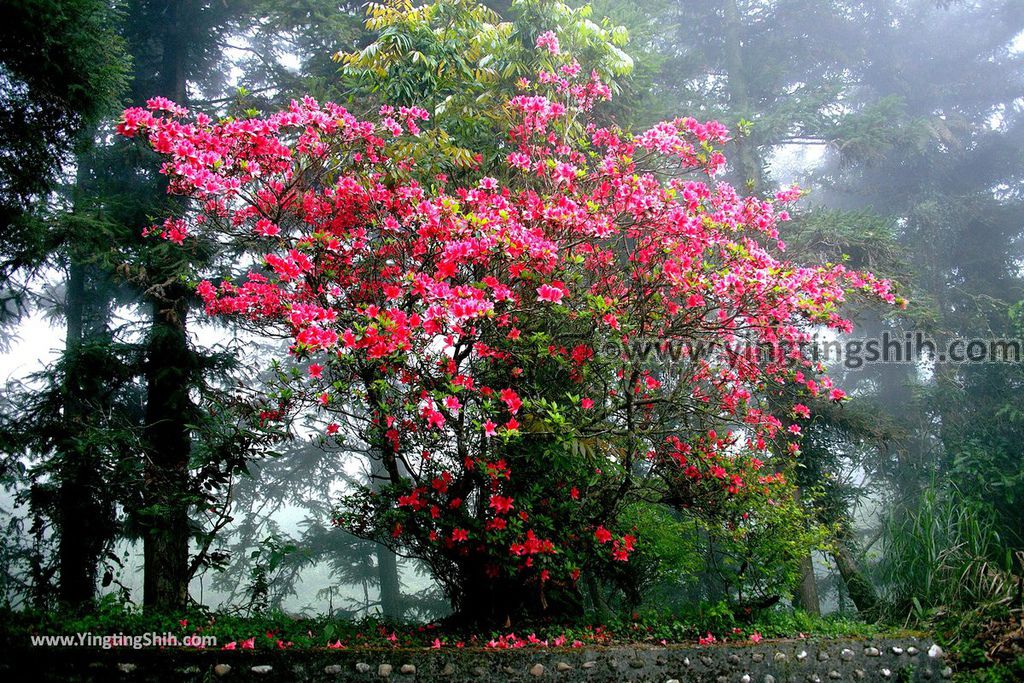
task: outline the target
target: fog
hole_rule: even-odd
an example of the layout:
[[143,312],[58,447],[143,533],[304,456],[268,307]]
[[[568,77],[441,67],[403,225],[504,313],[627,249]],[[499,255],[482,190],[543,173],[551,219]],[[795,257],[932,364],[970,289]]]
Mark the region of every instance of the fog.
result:
[[[1024,338],[1024,4],[1016,0],[658,0],[640,3],[599,0],[584,14],[542,2],[486,3],[516,26],[509,41],[528,41],[550,29],[614,85],[615,97],[595,110],[600,122],[636,131],[677,115],[722,121],[732,132],[723,179],[745,193],[766,196],[795,184],[807,191],[779,235],[794,262],[845,264],[893,281],[906,310],[849,299],[845,312],[855,324],[852,333],[820,337],[841,344],[845,357],[828,359],[828,372],[851,400],[813,406],[794,471],[809,517],[829,531],[802,555],[802,579],[758,597],[825,613],[856,614],[883,602],[895,618],[977,599],[962,584],[995,586],[991,599],[1021,576],[1024,545],[1024,374],[1019,357],[953,357],[953,350]],[[92,548],[96,594],[141,605],[143,594],[142,494],[152,379],[143,358],[154,333],[151,305],[155,259],[138,236],[173,204],[154,198],[155,156],[131,151],[113,133],[120,109],[158,95],[186,101],[192,110],[244,118],[278,110],[303,93],[337,101],[362,115],[388,102],[429,107],[439,121],[461,86],[436,77],[438,93],[416,92],[427,80],[409,53],[396,58],[408,80],[373,83],[374,70],[357,60],[387,59],[364,49],[380,37],[358,3],[307,1],[274,8],[262,3],[198,3],[179,18],[179,81],[167,71],[171,44],[153,47],[167,18],[159,3],[127,2],[112,37],[133,61],[115,80],[114,106],[89,117],[83,135],[92,146],[65,141],[48,186],[17,189],[18,130],[0,138],[6,225],[3,250],[2,450],[4,599],[9,606],[52,605],[59,599],[61,442],[54,429],[75,420],[90,427],[75,438],[89,442],[94,476],[78,493],[98,502],[85,510],[103,530]],[[308,407],[294,416],[286,438],[242,452],[189,505],[190,600],[214,609],[250,613],[276,608],[291,614],[369,615],[426,621],[450,614],[452,599],[413,550],[358,537],[335,523],[342,497],[383,480],[380,457],[359,441],[359,408],[339,419],[353,446],[324,441]],[[195,298],[186,307],[188,347],[205,357],[212,378],[189,389],[194,405],[223,407],[233,402],[210,395],[262,395],[276,376],[271,359],[306,372],[288,353],[288,339],[266,337],[253,325],[209,318]],[[610,582],[594,588],[585,599],[623,609],[683,606],[737,598],[727,579],[716,576],[716,542],[698,534],[658,566],[689,566],[649,581],[640,600]],[[109,390],[78,417],[69,412],[66,355],[70,348],[108,348],[97,384]],[[223,448],[196,420],[186,431],[192,445],[189,473],[198,481]],[[931,343],[908,358],[869,358],[862,345],[883,337],[925,336]],[[419,49],[442,64],[459,56],[487,67],[460,38]],[[467,105],[462,141],[486,141],[492,121]],[[910,561],[924,552],[920,530],[926,518],[942,526],[928,568]],[[16,65],[4,67],[4,105],[18,107]],[[970,516],[984,537],[969,538],[953,513]],[[493,76],[495,87],[515,91],[511,72]],[[230,268],[211,259],[196,268],[225,275]],[[959,571],[966,577],[959,588],[934,578]],[[196,275],[169,277],[195,286]]]

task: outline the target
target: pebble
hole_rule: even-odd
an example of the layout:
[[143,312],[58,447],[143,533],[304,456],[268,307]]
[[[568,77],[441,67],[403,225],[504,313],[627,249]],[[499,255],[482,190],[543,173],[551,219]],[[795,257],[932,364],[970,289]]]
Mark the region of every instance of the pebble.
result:
[[848,648],[844,648],[840,654],[841,659],[845,661],[851,661],[855,654],[852,650]]
[[933,659],[938,658],[944,657],[944,651],[940,646],[936,644],[932,644],[928,650],[928,656]]
[[880,653],[879,649],[871,646],[865,648],[865,655],[869,657],[879,657],[881,653]]
[[355,669],[360,673],[368,673],[371,668],[369,664],[363,662],[359,662],[355,664]]
[[130,674],[138,667],[133,663],[118,663],[117,666],[118,670],[126,674]]
[[231,665],[222,663],[214,666],[213,670],[214,674],[221,677],[227,675],[232,669]]
[[566,662],[561,661],[556,663],[556,670],[560,672],[566,672],[574,668]]
[[386,678],[391,676],[393,669],[391,665],[387,663],[379,664],[378,671],[378,676],[382,678]]
[[409,664],[405,664],[401,666],[400,672],[405,675],[413,675],[416,673],[416,669],[415,665]]
[[529,674],[535,677],[539,677],[543,675],[545,670],[544,664],[539,663],[535,663],[529,670]]
[[273,669],[271,665],[257,665],[250,668],[251,672],[260,675],[264,675],[270,673]]
[[336,675],[342,673],[343,669],[342,665],[336,664],[331,665],[324,666],[324,673],[330,675]]
[[886,678],[889,678],[891,675],[891,670],[887,668],[883,668],[882,670],[881,668],[881,675]]

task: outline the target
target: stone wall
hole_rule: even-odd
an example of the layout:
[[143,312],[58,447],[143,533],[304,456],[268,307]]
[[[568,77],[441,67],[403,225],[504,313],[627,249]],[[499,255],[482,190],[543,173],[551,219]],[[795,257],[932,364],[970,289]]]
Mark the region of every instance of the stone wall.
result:
[[0,677],[8,681],[127,682],[295,682],[310,683],[354,681],[400,683],[430,682],[451,683],[506,681],[577,683],[649,682],[664,683],[699,681],[730,683],[828,683],[832,681],[892,681],[945,680],[953,676],[941,650],[930,641],[913,638],[862,639],[801,639],[741,645],[494,650],[464,649],[422,650],[319,650],[268,652],[252,651],[105,650],[28,648],[8,650],[0,664]]

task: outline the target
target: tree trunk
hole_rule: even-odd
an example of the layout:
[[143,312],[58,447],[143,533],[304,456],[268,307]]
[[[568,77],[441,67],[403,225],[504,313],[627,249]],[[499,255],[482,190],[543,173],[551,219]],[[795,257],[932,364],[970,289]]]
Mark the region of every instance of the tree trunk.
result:
[[[175,610],[185,606],[187,598],[189,545],[189,463],[192,443],[187,423],[195,411],[189,396],[194,360],[188,342],[185,317],[188,309],[183,292],[172,291],[166,302],[152,301],[151,318],[152,326],[148,342],[146,371],[147,393],[145,440],[147,446],[145,476],[146,498],[144,549],[144,605],[158,610]],[[173,291],[181,288],[177,285],[171,285]]]
[[592,573],[588,572],[585,579],[587,591],[594,608],[596,617],[599,622],[604,623],[608,621],[611,617],[611,612],[604,597],[601,593],[596,579]]
[[[175,283],[151,290],[151,327],[148,342],[146,368],[147,394],[145,441],[147,446],[145,479],[146,493],[146,526],[144,540],[144,606],[160,611],[180,609],[186,605],[189,579],[190,498],[189,467],[192,440],[188,424],[196,411],[189,394],[195,379],[195,358],[188,341],[187,326],[190,292],[177,281],[177,265],[173,262],[154,264],[153,280]],[[185,105],[187,100],[186,57],[187,46],[184,31],[193,4],[185,0],[167,0],[158,34],[162,49],[160,94]]]
[[[583,597],[578,585],[551,581],[542,586],[534,581],[526,582],[518,577],[493,577],[487,575],[485,564],[475,559],[469,559],[458,568],[459,585],[446,588],[453,610],[449,623],[464,627],[488,630],[510,628],[515,624],[535,620],[576,620],[584,615]],[[595,605],[599,611],[603,608],[604,602],[597,595]]]
[[[800,558],[801,578],[798,592],[796,598],[799,607],[809,614],[820,615],[820,602],[817,589],[817,584],[813,566],[813,558],[809,550]],[[794,498],[797,505],[801,505],[802,489],[798,487],[795,490]]]
[[[737,120],[748,119],[753,115],[743,57],[743,48],[741,34],[742,25],[736,0],[723,0],[723,16],[725,24],[726,64],[731,113]],[[761,162],[756,145],[750,135],[736,138],[732,158],[736,159],[735,169],[739,179],[749,192],[755,193],[761,190],[764,182]]]
[[404,616],[402,604],[401,586],[398,571],[396,554],[383,545],[378,545],[376,553],[378,572],[381,611],[384,618],[399,620]]
[[835,543],[835,549],[833,557],[851,599],[858,611],[863,614],[870,615],[874,614],[878,605],[878,597],[873,585],[861,572],[851,549],[844,541],[837,539]]
[[[104,288],[106,275],[100,270],[83,263],[79,253],[83,248],[76,235],[71,235],[65,244],[69,261],[65,294],[66,337],[63,358],[62,401],[62,426],[56,449],[61,465],[57,474],[56,528],[58,541],[59,595],[62,602],[75,608],[90,604],[95,597],[98,565],[105,546],[113,534],[113,502],[104,492],[102,452],[98,451],[86,433],[89,424],[108,403],[109,380],[104,374],[104,364],[95,362],[96,344],[110,341],[108,331],[110,292]],[[72,211],[82,211],[80,192],[88,172],[89,155],[79,155]]]
[[820,603],[817,588],[817,583],[813,568],[813,562],[810,551],[802,557],[800,562],[802,575],[797,598],[798,606],[806,612],[813,615],[820,615]]
[[87,604],[94,598],[98,557],[96,535],[92,525],[100,523],[99,514],[95,508],[95,491],[91,481],[96,478],[96,466],[89,462],[87,447],[80,438],[86,411],[81,404],[82,394],[88,382],[79,375],[83,369],[82,349],[84,337],[86,299],[85,288],[85,266],[72,258],[66,285],[66,312],[67,327],[64,358],[64,398],[63,431],[60,448],[63,463],[59,473],[58,498],[58,557],[60,576],[59,588],[61,601],[75,608]]
[[[380,604],[382,616],[388,619],[400,619],[405,615],[402,603],[401,585],[398,571],[397,558],[394,552],[382,544],[378,544],[375,552],[377,563]],[[370,458],[370,487],[375,491],[379,490],[382,482],[388,480],[389,475],[388,470],[381,458]]]

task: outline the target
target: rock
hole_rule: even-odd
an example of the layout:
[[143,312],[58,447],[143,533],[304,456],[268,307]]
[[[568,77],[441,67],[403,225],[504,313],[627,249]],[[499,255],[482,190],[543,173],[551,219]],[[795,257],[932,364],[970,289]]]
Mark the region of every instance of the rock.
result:
[[455,668],[453,664],[449,662],[445,666],[443,670],[441,671],[441,675],[446,676],[452,676],[455,672]]
[[415,665],[409,664],[405,664],[400,667],[400,672],[405,675],[413,675],[416,673],[416,669]]
[[770,674],[766,674],[763,679],[763,683],[776,683],[776,681],[775,677]]
[[330,675],[337,675],[343,672],[343,668],[341,665],[335,664],[333,665],[328,665],[324,667],[324,673]]
[[561,661],[557,662],[555,667],[558,672],[563,672],[568,671],[574,668],[566,662]]
[[687,657],[688,658],[684,658],[684,665],[688,667],[692,666],[691,665],[690,659]]
[[953,675],[953,670],[947,666],[941,670],[940,674],[943,679],[951,679]]
[[381,663],[378,667],[377,675],[382,678],[386,678],[391,676],[393,669],[392,665],[385,663]]
[[866,672],[861,669],[855,669],[853,673],[854,673],[854,678],[858,680],[863,680],[866,676]]
[[665,682],[668,683],[679,683],[681,682],[677,679],[669,679]]
[[764,653],[760,652],[757,652],[752,655],[752,661],[755,663],[761,663],[764,659]]
[[721,675],[716,678],[716,683],[729,683],[729,677],[727,676]]
[[916,656],[919,652],[919,650],[915,647],[912,646],[907,648],[906,652],[910,657]]
[[820,677],[816,674],[809,674],[806,679],[809,683],[821,683],[821,681]]
[[745,674],[740,678],[740,683],[751,683],[752,681],[751,677],[749,674]]
[[213,671],[216,676],[222,677],[227,675],[232,669],[231,665],[222,663],[214,666]]
[[740,657],[734,653],[729,655],[727,659],[730,664],[737,665],[740,663]]
[[714,660],[710,656],[706,655],[701,655],[699,658],[705,666],[711,666]]
[[883,668],[880,672],[883,677],[885,678],[889,678],[892,674],[891,670],[887,668]]
[[932,644],[929,648],[927,652],[929,657],[934,659],[937,658],[944,658],[944,651],[940,646],[936,644]]
[[894,646],[893,645],[891,649],[893,653],[894,654],[898,656],[898,655],[902,655],[904,651],[902,647]]
[[851,661],[854,657],[855,654],[853,650],[849,648],[844,648],[840,654],[841,659],[845,661]]
[[535,677],[539,677],[543,675],[545,671],[544,665],[540,663],[536,663],[528,670],[529,674]]
[[360,673],[364,673],[364,674],[369,672],[371,668],[369,664],[362,662],[356,662],[355,667],[356,671]]
[[865,648],[865,656],[872,657],[879,657],[881,653],[879,649],[871,646]]
[[596,661],[590,660],[592,661],[587,661],[585,662],[581,665],[583,669],[591,669],[595,667],[597,663]]
[[270,665],[257,665],[250,668],[251,672],[260,675],[265,675],[271,672],[274,668]]
[[818,661],[826,661],[830,659],[830,656],[827,651],[822,650],[818,653],[817,657]]
[[828,674],[829,679],[834,680],[838,680],[842,678],[842,674],[836,670],[831,670]]
[[808,656],[807,650],[803,650],[797,655],[797,659],[800,661],[804,661]]
[[128,674],[132,673],[138,667],[133,663],[117,663],[117,669],[123,673]]
[[780,651],[781,652],[776,652],[774,656],[774,661],[777,662],[784,662],[787,658],[786,654]]

